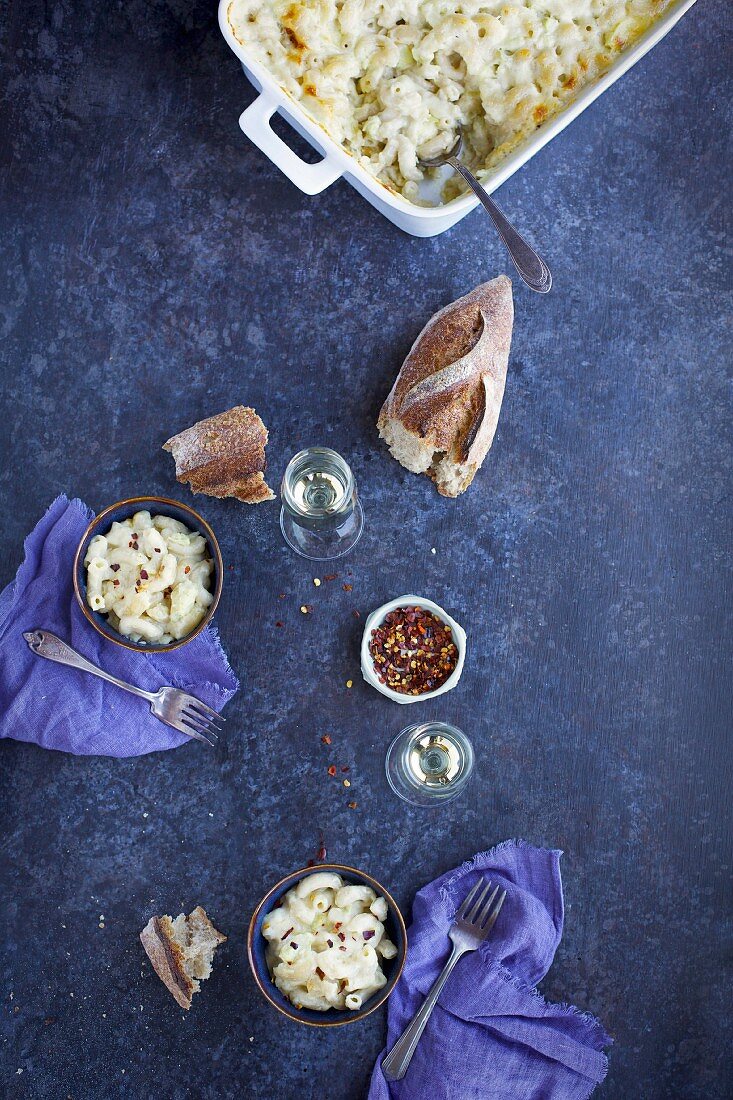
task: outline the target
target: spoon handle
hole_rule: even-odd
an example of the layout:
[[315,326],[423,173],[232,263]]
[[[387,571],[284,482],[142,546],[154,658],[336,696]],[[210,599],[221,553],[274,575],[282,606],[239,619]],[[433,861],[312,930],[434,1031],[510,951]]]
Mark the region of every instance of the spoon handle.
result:
[[547,293],[552,285],[552,277],[548,267],[535,251],[516,229],[509,222],[493,200],[470,171],[454,157],[450,157],[448,161],[455,170],[459,172],[473,190],[490,216],[509,253],[520,276],[531,289],[539,293]]

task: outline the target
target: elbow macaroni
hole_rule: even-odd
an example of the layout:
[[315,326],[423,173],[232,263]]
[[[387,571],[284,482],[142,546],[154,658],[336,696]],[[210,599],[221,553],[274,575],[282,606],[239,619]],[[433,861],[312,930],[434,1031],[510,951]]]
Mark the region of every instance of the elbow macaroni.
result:
[[187,636],[200,622],[214,598],[210,590],[213,562],[207,555],[205,538],[191,531],[182,523],[168,516],[152,516],[146,511],[141,511],[123,522],[114,522],[106,535],[98,535],[91,539],[84,560],[87,573],[87,603],[91,609],[107,615],[111,626],[137,643],[167,644]]
[[322,1011],[332,1008],[356,1010],[386,983],[387,979],[381,968],[381,962],[395,957],[398,948],[385,937],[386,901],[369,887],[345,884],[337,873],[317,872],[302,879],[284,895],[280,905],[267,915],[261,930],[268,943],[267,962],[275,985],[296,1006]]
[[[569,103],[583,86],[600,77],[619,53],[635,41],[672,2],[663,0],[408,0],[231,0],[227,16],[234,36],[274,75],[287,93],[367,170],[391,190],[420,205],[419,183],[432,172],[421,169],[417,160],[443,154],[452,146],[458,125],[463,129],[465,162],[480,173],[494,166],[536,127]],[[465,185],[454,175],[443,188],[444,201],[453,198]]]

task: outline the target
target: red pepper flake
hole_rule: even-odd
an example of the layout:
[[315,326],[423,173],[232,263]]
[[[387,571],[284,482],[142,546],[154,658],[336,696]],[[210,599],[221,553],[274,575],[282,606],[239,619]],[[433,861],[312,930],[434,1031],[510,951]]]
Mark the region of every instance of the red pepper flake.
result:
[[364,940],[367,941],[375,936],[375,930],[364,930],[362,933]]
[[346,937],[344,933],[340,932],[338,932],[338,937],[342,942],[345,941]]
[[154,552],[157,553],[161,553],[161,549],[158,547],[154,547]]
[[121,567],[119,563],[112,563],[110,567],[113,572],[115,572],[119,571]]
[[115,587],[120,585],[120,581],[116,579],[114,579],[113,582],[112,582]]
[[315,971],[319,979],[323,980],[325,977],[325,975],[323,971],[320,967],[316,966]]
[[281,937],[281,941],[283,941],[289,937],[292,933],[294,929],[291,926]]
[[190,573],[190,566],[186,565],[184,569],[184,574],[186,574]]
[[289,945],[293,950],[297,950],[298,948],[298,944],[291,940]]
[[284,622],[282,621],[277,621],[276,620],[275,625],[277,628],[281,628],[284,626]]
[[229,565],[229,571],[234,571],[234,567],[233,565]]
[[353,810],[357,808],[358,803],[355,801],[353,801],[348,803],[348,808]]
[[329,948],[333,948],[333,942],[330,938],[326,940],[327,943]]
[[452,629],[436,615],[423,607],[399,607],[388,613],[380,626],[372,630],[369,648],[374,664],[374,669],[380,681],[398,693],[415,696],[437,689],[453,674],[458,661],[458,650],[452,636]]
[[326,734],[321,737],[321,741],[323,744],[330,745],[332,742],[330,735]]
[[317,853],[317,857],[321,862],[326,860],[327,855],[327,851],[322,833],[321,832],[320,841],[320,846]]
[[352,609],[352,614],[355,618],[360,619],[361,617],[361,612],[356,609]]
[[328,767],[328,775],[332,777],[336,775],[336,765],[332,765]]
[[339,946],[339,951],[344,952],[348,951],[347,950],[347,948],[343,946]]
[[345,592],[351,592],[353,589],[353,585],[349,583],[344,583],[342,587]]
[[349,766],[342,766],[341,768],[341,772],[344,773],[350,772],[348,771],[350,770]]
[[337,931],[341,928],[342,924],[342,922],[335,922],[334,925],[335,930]]
[[143,580],[148,580],[149,576],[146,570],[142,569],[140,571],[140,578]]
[[286,598],[286,594],[284,593],[280,593],[278,596],[279,599],[284,599]]
[[336,579],[338,575],[335,573],[331,574],[328,574],[324,575],[323,580],[326,581],[332,581]]

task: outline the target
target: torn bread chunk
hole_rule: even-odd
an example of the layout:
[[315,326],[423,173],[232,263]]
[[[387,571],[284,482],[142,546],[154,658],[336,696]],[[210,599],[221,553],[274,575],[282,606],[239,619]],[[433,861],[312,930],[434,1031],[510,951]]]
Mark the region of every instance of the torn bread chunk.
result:
[[229,410],[198,422],[163,443],[163,449],[173,454],[176,466],[176,477],[179,482],[189,484],[193,492],[219,497],[232,497],[251,504],[273,499],[275,495],[265,481],[266,460],[265,449],[268,439],[268,429],[252,407],[236,406]]
[[141,941],[155,971],[179,1004],[186,1010],[190,1008],[193,994],[200,990],[200,981],[207,979],[211,974],[214,951],[228,938],[216,930],[202,907],[198,906],[186,917],[183,913],[174,919],[167,915],[153,916],[140,934]]
[[498,422],[505,385],[513,322],[511,280],[501,275],[444,308],[431,319],[418,336],[381,411],[377,427],[393,456],[410,471],[431,476],[442,496],[455,497],[467,490],[492,444]]

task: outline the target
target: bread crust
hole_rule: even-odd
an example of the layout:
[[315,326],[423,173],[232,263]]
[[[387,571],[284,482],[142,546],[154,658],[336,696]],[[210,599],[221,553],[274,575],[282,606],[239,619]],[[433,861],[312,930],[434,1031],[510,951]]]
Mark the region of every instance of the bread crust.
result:
[[494,440],[504,391],[513,323],[512,282],[504,275],[481,285],[437,313],[418,335],[379,414],[378,430],[396,459],[413,471],[428,473],[444,496],[457,496],[467,488]]
[[265,451],[269,433],[261,419],[252,407],[236,406],[229,410],[198,422],[163,443],[163,449],[173,454],[176,465],[176,477],[179,482],[189,484],[193,493],[222,497],[232,497],[251,504],[273,499],[275,495],[265,481],[264,474],[267,465]]
[[194,989],[192,980],[185,971],[183,951],[173,937],[170,917],[166,916],[158,917],[153,915],[140,934],[140,939],[155,971],[178,1003],[186,1010],[190,1008]]

